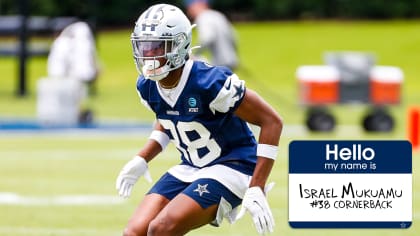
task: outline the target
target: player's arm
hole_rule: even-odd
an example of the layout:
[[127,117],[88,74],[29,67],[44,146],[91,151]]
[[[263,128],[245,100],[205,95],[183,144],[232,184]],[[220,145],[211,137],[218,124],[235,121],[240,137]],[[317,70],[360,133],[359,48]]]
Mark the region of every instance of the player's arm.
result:
[[143,158],[148,162],[150,161],[156,156],[163,150],[164,150],[167,145],[169,142],[169,138],[164,131],[164,129],[158,121],[157,120],[154,126],[154,129],[149,137],[148,141],[146,143],[138,153],[137,156],[139,156]]
[[282,120],[272,107],[261,98],[258,94],[248,88],[241,103],[235,113],[238,116],[242,119],[250,123],[260,127],[259,143],[257,149],[257,163],[248,189],[243,197],[242,208],[236,219],[241,218],[248,210],[252,216],[252,217],[257,230],[260,234],[264,234],[267,232],[273,232],[274,223],[274,219],[265,195],[264,194],[264,188],[274,163],[274,161],[277,155],[277,149],[283,125]]
[[134,158],[124,165],[117,178],[116,183],[116,188],[118,191],[120,196],[125,197],[125,198],[130,196],[132,189],[134,185],[141,176],[144,176],[147,181],[151,182],[152,180],[150,174],[148,170],[148,163],[164,149],[169,142],[169,138],[164,131],[163,127],[157,121],[154,128],[149,138],[149,139],[143,147]]
[[234,113],[238,116],[249,123],[256,125],[260,127],[260,132],[258,140],[259,144],[257,154],[263,155],[265,156],[258,156],[256,167],[249,187],[258,186],[263,190],[275,160],[276,156],[270,156],[270,154],[276,154],[269,150],[265,151],[260,149],[269,148],[275,149],[278,146],[283,124],[281,119],[277,112],[255,92],[249,89],[247,89],[242,102]]

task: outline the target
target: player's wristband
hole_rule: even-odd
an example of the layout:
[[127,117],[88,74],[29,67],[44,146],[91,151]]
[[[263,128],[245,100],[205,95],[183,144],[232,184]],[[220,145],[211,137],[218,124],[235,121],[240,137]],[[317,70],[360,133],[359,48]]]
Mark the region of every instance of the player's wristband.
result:
[[170,140],[169,136],[165,133],[161,131],[157,130],[153,130],[150,136],[149,135],[149,139],[152,139],[159,143],[163,151],[165,149],[168,144]]
[[277,160],[276,159],[278,152],[278,146],[271,145],[267,144],[258,144],[257,147],[257,156],[259,156],[269,158],[275,160]]

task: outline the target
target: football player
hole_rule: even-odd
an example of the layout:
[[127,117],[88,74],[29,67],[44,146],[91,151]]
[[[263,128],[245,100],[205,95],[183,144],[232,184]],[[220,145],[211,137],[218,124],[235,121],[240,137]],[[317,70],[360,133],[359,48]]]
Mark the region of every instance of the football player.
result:
[[[192,26],[188,19],[179,8],[165,3],[152,6],[142,13],[137,21],[131,37],[135,62],[140,75],[137,81],[137,89],[143,104],[156,114],[156,123],[148,141],[133,159],[128,162],[119,173],[116,183],[116,187],[122,197],[129,197],[134,185],[142,175],[151,182],[148,165],[167,145],[171,141],[180,152],[181,162],[168,170],[154,185],[146,195],[137,208],[124,231],[124,235],[172,235],[183,235],[192,230],[207,224],[218,226],[225,217],[231,223],[240,218],[247,210],[251,214],[257,230],[261,234],[273,231],[274,219],[265,195],[265,186],[277,155],[282,126],[281,119],[274,109],[252,90],[246,88],[243,80],[226,67],[214,66],[190,59]],[[260,126],[258,142],[249,128],[248,123]],[[242,203],[241,211],[237,210]]]

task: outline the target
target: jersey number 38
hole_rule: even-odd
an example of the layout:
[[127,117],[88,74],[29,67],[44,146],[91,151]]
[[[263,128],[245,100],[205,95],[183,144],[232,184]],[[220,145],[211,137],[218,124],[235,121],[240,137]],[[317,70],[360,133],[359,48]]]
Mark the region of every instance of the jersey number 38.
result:
[[[171,121],[163,119],[159,119],[160,124],[166,129],[170,131],[172,135],[176,146],[178,150],[182,152],[185,158],[195,166],[202,167],[210,163],[219,157],[221,153],[221,148],[214,139],[215,138],[210,138],[211,134],[207,128],[200,123],[194,121],[190,122],[186,122],[178,121],[176,125]],[[200,157],[199,150],[206,148],[207,152]],[[191,138],[187,133],[195,133],[197,137]]]

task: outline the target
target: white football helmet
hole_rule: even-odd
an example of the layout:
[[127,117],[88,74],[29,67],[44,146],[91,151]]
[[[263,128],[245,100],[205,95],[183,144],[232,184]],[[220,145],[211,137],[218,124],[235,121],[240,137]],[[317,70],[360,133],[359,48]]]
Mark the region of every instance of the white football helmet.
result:
[[[188,59],[191,46],[191,36],[192,26],[190,22],[183,12],[178,8],[172,5],[166,4],[158,4],[150,7],[144,12],[140,16],[136,23],[134,30],[131,36],[134,58],[137,69],[145,78],[157,81],[166,77],[171,71],[183,66]],[[161,66],[162,58],[167,59]]]

